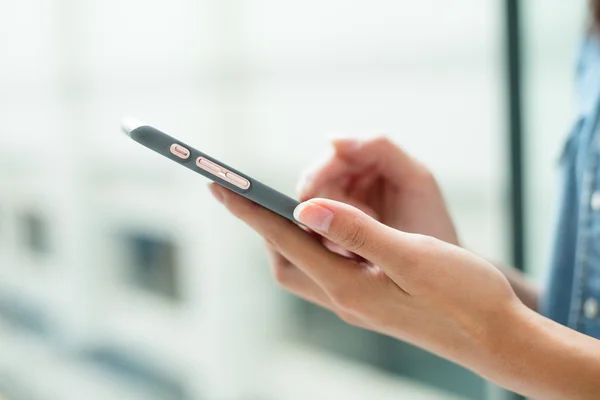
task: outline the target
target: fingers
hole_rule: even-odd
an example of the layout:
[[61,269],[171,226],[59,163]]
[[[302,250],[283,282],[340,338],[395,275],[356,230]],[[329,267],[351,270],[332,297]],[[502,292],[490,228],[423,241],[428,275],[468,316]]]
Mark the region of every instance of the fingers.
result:
[[[362,173],[358,176],[348,185],[347,192],[347,196],[350,198],[355,199],[359,202],[364,203],[368,203],[369,197],[375,185],[380,179],[381,175],[374,167]],[[326,196],[322,196],[318,195],[314,197],[324,197],[329,198]]]
[[267,249],[274,275],[278,283],[284,288],[295,295],[307,301],[311,302],[331,311],[336,314],[347,323],[367,329],[371,328],[366,322],[354,315],[339,309],[321,287],[300,270],[287,261],[274,247],[267,243]]
[[260,234],[288,260],[313,280],[327,292],[333,291],[337,292],[340,287],[344,287],[357,280],[356,275],[358,271],[355,264],[348,260],[327,250],[319,241],[296,225],[280,216],[216,184],[212,184],[210,188],[216,199],[223,203],[235,216],[241,219]]
[[299,205],[293,214],[297,220],[321,234],[328,239],[352,252],[357,254],[385,269],[398,264],[411,252],[411,248],[408,234],[394,230],[372,218],[363,212],[349,205],[326,199],[313,199]]
[[336,155],[354,168],[360,170],[369,167],[374,167],[385,177],[398,185],[406,184],[406,182],[418,178],[424,174],[428,174],[428,170],[419,162],[403,150],[387,137],[379,137],[362,142],[359,146],[345,144],[346,141],[353,141],[353,139],[342,139],[335,143]]
[[336,187],[343,188],[349,183],[353,169],[351,165],[335,154],[331,154],[321,161],[306,170],[302,175],[297,186],[297,192],[298,198],[302,201],[314,196],[315,190],[334,183]]
[[273,275],[279,285],[297,296],[335,312],[335,308],[327,295],[319,285],[318,285],[303,272],[294,266],[271,245],[267,243],[267,251]]
[[[379,137],[363,141],[355,139],[337,139],[333,141],[334,152],[326,159],[305,173],[298,186],[298,194],[301,201],[305,201],[314,196],[324,187],[332,185],[339,186],[349,177],[353,175],[360,177],[366,173],[370,173],[373,177],[382,176],[399,186],[405,185],[413,181],[418,181],[421,177],[429,175],[429,171],[416,160],[386,137]],[[371,182],[370,178],[360,184],[364,187]]]
[[280,257],[274,260],[278,265],[278,281],[300,296],[330,309],[347,322],[358,326],[367,327],[370,321],[364,320],[362,311],[376,308],[374,304],[376,298],[375,293],[380,296],[383,290],[398,290],[397,286],[388,278],[378,274],[372,266],[346,259],[329,251],[316,239],[291,222],[227,189],[214,184],[210,187],[216,199],[222,203],[236,216],[245,222],[267,240],[267,242],[292,264],[297,266],[297,273],[293,268],[283,269],[287,264]]

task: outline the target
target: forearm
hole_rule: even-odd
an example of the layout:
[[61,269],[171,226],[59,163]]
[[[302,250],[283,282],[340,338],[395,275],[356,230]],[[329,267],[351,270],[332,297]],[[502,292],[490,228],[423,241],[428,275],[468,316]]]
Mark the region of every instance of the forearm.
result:
[[484,362],[482,375],[509,389],[526,396],[542,400],[600,399],[600,341],[558,324],[522,306],[510,320],[505,322],[508,329],[490,334],[485,346],[489,362]]

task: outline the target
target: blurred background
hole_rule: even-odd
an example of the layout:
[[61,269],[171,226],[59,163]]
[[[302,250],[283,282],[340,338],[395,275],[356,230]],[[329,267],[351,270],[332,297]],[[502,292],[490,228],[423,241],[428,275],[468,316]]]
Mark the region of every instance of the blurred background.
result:
[[[211,199],[204,179],[148,151],[119,133],[119,120],[126,115],[135,116],[289,194],[303,168],[326,151],[330,134],[361,135],[384,133],[428,164],[441,182],[466,247],[506,265],[520,257],[534,280],[543,281],[551,224],[554,172],[562,141],[573,120],[572,78],[579,43],[585,28],[585,0],[531,0],[518,4],[522,31],[516,37],[521,48],[522,131],[515,130],[514,85],[509,85],[508,4],[518,2],[497,0],[368,0],[103,0],[0,0],[0,396],[10,400],[127,400],[476,399],[513,398],[465,370],[405,344],[343,324],[336,317],[278,290],[269,274],[261,240]],[[523,179],[522,210],[514,227],[516,178]],[[515,132],[522,148],[515,155]]]

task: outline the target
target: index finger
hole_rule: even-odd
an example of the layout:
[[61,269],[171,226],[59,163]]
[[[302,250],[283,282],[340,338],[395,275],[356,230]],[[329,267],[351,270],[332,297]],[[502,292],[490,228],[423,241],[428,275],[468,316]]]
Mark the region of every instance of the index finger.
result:
[[229,211],[242,220],[262,236],[288,260],[312,279],[327,292],[334,291],[350,282],[356,282],[356,275],[358,271],[355,263],[343,257],[328,250],[314,237],[286,219],[266,209],[225,188],[213,183],[210,187],[216,197],[221,197],[223,203]]
[[305,201],[315,196],[323,186],[334,185],[339,185],[346,179],[369,170],[374,170],[393,184],[399,186],[407,184],[410,180],[420,176],[427,171],[419,162],[385,136],[362,141],[350,138],[344,139],[337,139],[333,141],[334,152],[324,161],[309,170],[304,174],[299,186],[298,194],[301,201]]
[[344,159],[333,153],[306,170],[302,175],[297,186],[297,194],[300,201],[305,201],[314,195],[321,187],[334,183],[342,189],[349,182],[344,178],[349,178],[354,171],[351,165]]
[[382,136],[361,142],[356,143],[354,139],[339,139],[334,142],[335,153],[338,158],[342,159],[345,164],[349,165],[358,170],[363,170],[366,168],[371,168],[375,169],[384,177],[392,183],[398,186],[404,185],[413,178],[418,177],[427,172],[427,170],[423,165],[386,136]]

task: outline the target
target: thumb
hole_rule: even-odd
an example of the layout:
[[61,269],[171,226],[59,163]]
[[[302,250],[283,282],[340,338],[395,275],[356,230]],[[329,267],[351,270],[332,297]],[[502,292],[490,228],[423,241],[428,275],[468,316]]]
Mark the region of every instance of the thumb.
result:
[[397,263],[399,258],[403,258],[404,254],[409,248],[407,240],[408,234],[398,231],[383,224],[356,208],[346,204],[326,199],[312,199],[298,205],[294,212],[294,216],[297,221],[321,234],[326,238],[348,250],[380,266],[385,269],[386,265],[392,265]]

